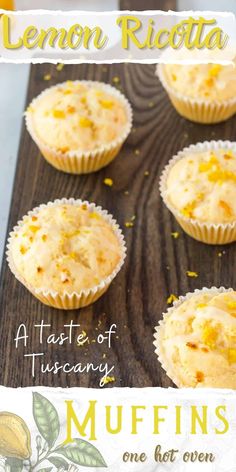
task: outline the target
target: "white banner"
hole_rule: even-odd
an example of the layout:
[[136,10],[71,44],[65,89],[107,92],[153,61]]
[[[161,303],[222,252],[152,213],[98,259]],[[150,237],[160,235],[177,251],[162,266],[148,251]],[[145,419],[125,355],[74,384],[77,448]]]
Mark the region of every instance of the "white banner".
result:
[[152,63],[171,61],[181,62],[231,62],[236,54],[236,37],[235,16],[231,13],[201,12],[171,12],[156,11],[132,12],[128,11],[100,12],[72,12],[40,10],[9,12],[0,9],[0,54],[2,62],[57,62],[62,61],[68,63],[93,62],[100,63],[129,62]]
[[0,387],[0,470],[37,472],[62,470],[79,471],[89,468],[92,472],[99,468],[114,472],[156,471],[183,472],[199,471],[206,472],[234,472],[236,467],[236,393],[228,390],[187,389],[183,390],[155,388],[138,389],[116,388],[102,390],[77,388],[69,389],[56,389],[40,387],[17,389]]

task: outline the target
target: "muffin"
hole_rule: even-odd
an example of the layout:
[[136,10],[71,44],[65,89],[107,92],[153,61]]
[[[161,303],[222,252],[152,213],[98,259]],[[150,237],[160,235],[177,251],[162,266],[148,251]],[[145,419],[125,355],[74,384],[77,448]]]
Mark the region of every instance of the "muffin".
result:
[[202,64],[189,65],[171,64],[163,64],[158,66],[157,73],[163,86],[168,94],[171,101],[178,112],[184,117],[195,122],[206,123],[215,123],[225,121],[236,113],[236,68],[234,65]]
[[73,309],[88,305],[96,300],[105,292],[123,264],[126,250],[123,236],[115,220],[98,206],[80,200],[68,199],[62,199],[46,205],[42,205],[30,212],[18,224],[10,235],[7,255],[10,268],[18,280],[27,287],[29,291],[45,304],[58,308]]
[[168,311],[156,329],[155,342],[156,352],[163,367],[169,376],[178,387],[199,387],[236,389],[236,292],[231,289],[227,290],[223,288],[212,288],[199,290],[180,298]]
[[161,182],[160,186],[162,198],[181,226],[189,235],[198,240],[210,244],[226,244],[236,240],[236,144],[234,143],[219,141],[213,141],[192,145],[177,154],[166,167],[161,177]]
[[132,120],[132,111],[128,101],[119,91],[107,84],[89,81],[68,81],[47,89],[32,101],[26,112],[26,126],[31,136],[48,162],[58,169],[69,173],[80,174],[96,171],[105,166],[114,159],[131,130]]

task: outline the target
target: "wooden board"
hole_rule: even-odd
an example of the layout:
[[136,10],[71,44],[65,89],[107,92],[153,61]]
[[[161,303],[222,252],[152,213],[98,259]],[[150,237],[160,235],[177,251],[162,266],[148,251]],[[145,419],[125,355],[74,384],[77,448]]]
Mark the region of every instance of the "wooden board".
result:
[[[155,75],[155,67],[144,65],[123,65],[99,66],[93,65],[67,66],[59,73],[53,65],[31,66],[27,103],[47,86],[69,79],[90,79],[113,83],[113,77],[120,77],[120,86],[131,102],[134,112],[134,129],[119,155],[111,165],[98,173],[85,176],[74,176],[60,173],[46,163],[23,125],[9,223],[9,230],[29,210],[39,204],[56,198],[71,197],[87,199],[101,205],[112,213],[123,228],[128,248],[128,255],[125,265],[106,294],[95,304],[81,311],[65,312],[48,308],[36,300],[13,277],[4,261],[1,280],[0,311],[0,384],[14,387],[32,385],[98,387],[99,375],[95,373],[79,377],[74,374],[41,374],[38,369],[34,379],[31,375],[31,361],[22,357],[26,353],[46,352],[46,360],[65,362],[104,362],[104,353],[111,365],[115,364],[116,383],[109,385],[137,387],[154,386],[167,387],[173,385],[161,368],[154,353],[153,340],[154,327],[166,309],[166,300],[170,293],[180,295],[196,288],[215,286],[236,287],[236,275],[234,270],[236,258],[236,245],[232,244],[224,248],[207,246],[193,240],[183,233],[161,201],[159,193],[159,180],[161,171],[170,158],[183,147],[199,141],[215,139],[226,139],[235,140],[236,118],[215,126],[206,126],[190,123],[177,115]],[[33,326],[43,320],[51,325],[50,332],[60,332],[72,319],[86,331],[91,340],[113,323],[117,324],[118,332],[110,350],[93,342],[85,348],[66,346],[40,345],[38,335]],[[16,331],[20,323],[26,323],[30,343],[25,349],[22,344],[16,351],[14,343]],[[187,270],[199,272],[198,278],[192,280],[185,275]],[[113,188],[106,187],[103,183],[105,176],[114,180]],[[135,214],[134,228],[125,228],[124,224]],[[174,231],[180,231],[180,237],[176,240],[170,235]],[[45,74],[51,74],[50,83],[44,81]],[[222,257],[217,255],[224,250]]]
[[135,11],[143,10],[145,7],[145,10],[162,10],[166,11],[171,10],[175,10],[176,8],[176,0],[145,0],[145,5],[143,0],[121,0],[120,2],[120,6],[122,10],[137,10]]

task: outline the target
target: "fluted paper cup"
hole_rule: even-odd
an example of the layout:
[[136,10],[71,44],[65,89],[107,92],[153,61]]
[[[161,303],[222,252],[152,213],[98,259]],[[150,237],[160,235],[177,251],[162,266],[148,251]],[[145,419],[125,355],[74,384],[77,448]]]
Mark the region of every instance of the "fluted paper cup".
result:
[[167,312],[163,314],[163,318],[159,321],[159,325],[155,329],[154,337],[155,339],[154,344],[155,348],[155,352],[162,367],[168,376],[177,387],[182,388],[186,387],[177,376],[172,364],[170,364],[163,347],[163,340],[165,336],[165,325],[166,321],[178,307],[191,298],[196,295],[200,295],[204,293],[209,293],[215,295],[223,293],[231,292],[234,290],[231,288],[227,289],[223,287],[218,288],[214,287],[208,288],[205,287],[201,289],[197,289],[193,292],[189,292],[184,296],[180,296],[179,299],[174,302],[172,307],[168,308]]
[[231,117],[236,113],[236,97],[226,100],[215,100],[199,99],[188,97],[174,90],[168,83],[166,79],[164,70],[165,64],[159,64],[157,68],[157,74],[173,105],[179,114],[191,121],[206,124],[212,124],[225,121]]
[[105,210],[104,211],[101,207],[87,201],[62,198],[46,204],[43,204],[29,212],[27,215],[32,216],[37,215],[40,211],[48,206],[60,206],[66,204],[78,206],[85,204],[91,212],[95,212],[103,217],[104,219],[112,228],[120,246],[120,259],[117,265],[110,275],[103,279],[96,285],[88,289],[70,293],[66,291],[62,293],[52,290],[44,288],[36,288],[27,282],[17,269],[13,260],[11,248],[13,237],[24,223],[24,218],[18,222],[9,236],[7,244],[7,259],[10,269],[17,279],[38,299],[43,303],[52,307],[60,309],[69,310],[81,308],[93,303],[105,293],[113,280],[120,270],[124,262],[126,255],[126,247],[124,237],[120,228],[115,219]]
[[132,109],[130,103],[122,93],[110,85],[101,82],[89,81],[82,80],[84,81],[74,81],[75,84],[82,84],[88,87],[97,87],[101,90],[108,93],[121,102],[126,110],[127,123],[122,132],[123,133],[110,143],[99,147],[91,151],[81,151],[81,150],[62,152],[45,144],[38,136],[35,129],[30,109],[37,106],[37,101],[50,92],[53,88],[57,89],[58,85],[66,87],[67,83],[61,83],[46,89],[34,99],[29,106],[25,114],[26,126],[29,133],[36,144],[47,161],[56,168],[67,173],[76,174],[84,174],[97,171],[107,165],[116,157],[129,134],[132,127]]
[[226,150],[230,150],[236,153],[236,141],[235,143],[228,141],[207,141],[202,143],[198,143],[185,148],[172,158],[162,173],[160,181],[160,192],[163,200],[167,207],[175,217],[179,224],[188,235],[199,241],[209,244],[217,245],[226,244],[236,241],[236,220],[232,222],[228,223],[217,224],[205,222],[201,222],[195,219],[185,217],[178,209],[177,210],[170,201],[167,194],[167,180],[170,170],[177,162],[190,153],[197,153],[207,151],[223,149]]

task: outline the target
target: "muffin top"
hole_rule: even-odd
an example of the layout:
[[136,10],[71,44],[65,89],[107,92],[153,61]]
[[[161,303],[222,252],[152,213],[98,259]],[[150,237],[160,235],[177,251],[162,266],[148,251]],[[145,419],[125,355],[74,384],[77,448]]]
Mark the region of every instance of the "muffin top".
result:
[[179,385],[186,387],[205,387],[228,388],[236,389],[236,292],[218,293],[213,291],[194,295],[185,301],[171,312],[170,316],[167,316],[163,327],[164,331],[162,341],[166,360],[174,372]]
[[18,230],[14,232],[10,250],[16,269],[26,282],[36,289],[56,291],[61,294],[65,292],[70,293],[89,289],[97,285],[105,278],[111,274],[121,259],[121,247],[114,228],[99,214],[84,204],[78,206],[67,204],[55,206],[47,206],[40,209],[38,213],[26,216]]
[[68,81],[68,82],[48,89],[45,93],[38,97],[29,107],[27,111],[31,115],[33,129],[37,137],[46,145],[63,153],[71,151],[91,151],[105,145],[108,145],[121,136],[124,131],[128,121],[127,111],[122,100],[107,91],[97,84],[93,86],[89,86],[83,83]]
[[219,149],[219,150],[199,152],[191,152],[191,151],[173,165],[170,169],[166,184],[166,197],[169,202],[182,216],[200,221],[216,224],[230,223],[236,220],[236,154],[230,150]]
[[194,99],[214,100],[221,101],[236,97],[236,67],[233,65],[224,66],[216,64],[181,65],[173,64],[166,64],[164,67],[164,71],[165,77],[170,87],[179,93]]

